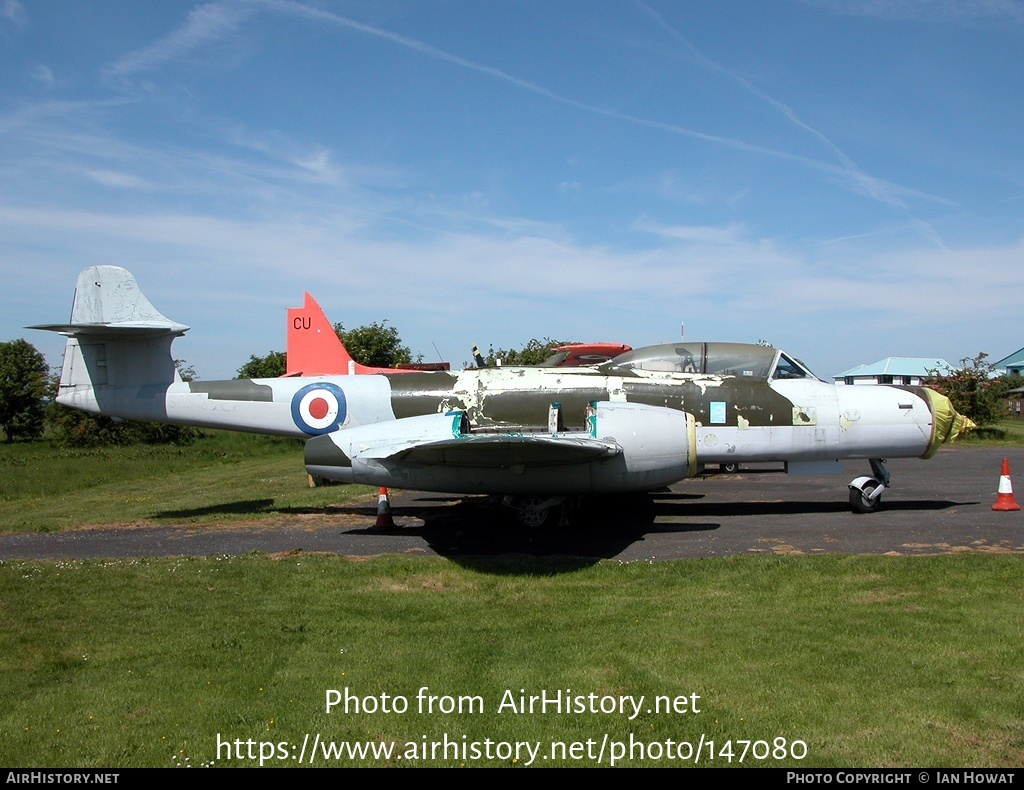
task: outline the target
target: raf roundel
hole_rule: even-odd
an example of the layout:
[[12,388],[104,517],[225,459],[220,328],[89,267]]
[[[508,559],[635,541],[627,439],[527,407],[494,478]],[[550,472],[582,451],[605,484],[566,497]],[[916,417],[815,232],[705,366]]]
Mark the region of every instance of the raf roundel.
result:
[[319,382],[304,387],[297,391],[292,399],[291,406],[292,418],[296,426],[306,434],[317,435],[328,433],[338,429],[345,421],[347,414],[346,399],[342,390],[334,384]]

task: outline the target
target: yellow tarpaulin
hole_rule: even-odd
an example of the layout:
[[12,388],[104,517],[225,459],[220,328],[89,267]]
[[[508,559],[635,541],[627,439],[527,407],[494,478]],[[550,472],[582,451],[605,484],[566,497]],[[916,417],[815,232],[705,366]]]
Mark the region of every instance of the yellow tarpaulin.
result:
[[947,397],[931,389],[925,387],[920,389],[928,398],[934,420],[932,436],[927,451],[920,457],[926,459],[932,457],[937,451],[941,444],[954,441],[960,436],[972,430],[977,427],[973,421],[957,412]]

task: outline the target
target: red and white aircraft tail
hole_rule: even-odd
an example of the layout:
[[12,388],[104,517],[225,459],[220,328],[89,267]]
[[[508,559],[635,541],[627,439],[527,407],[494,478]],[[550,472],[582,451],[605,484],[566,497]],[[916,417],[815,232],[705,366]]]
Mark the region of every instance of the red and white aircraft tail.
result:
[[392,368],[366,366],[355,361],[337,334],[318,303],[308,291],[304,293],[304,307],[287,309],[287,321],[286,376],[308,376],[392,373],[406,373],[419,371],[450,370],[449,363],[412,363]]
[[343,375],[376,373],[386,369],[368,367],[355,362],[336,333],[320,306],[309,292],[305,292],[303,308],[289,308],[287,312],[287,359],[286,376]]

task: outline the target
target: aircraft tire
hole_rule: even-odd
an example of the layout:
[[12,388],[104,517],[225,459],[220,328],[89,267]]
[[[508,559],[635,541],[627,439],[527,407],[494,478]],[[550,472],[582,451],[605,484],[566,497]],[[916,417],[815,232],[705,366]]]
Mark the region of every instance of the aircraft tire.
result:
[[879,484],[876,482],[869,482],[864,485],[863,490],[851,486],[849,495],[850,503],[853,512],[858,513],[868,513],[877,511],[881,503],[881,495],[871,499],[870,495],[875,491]]
[[552,517],[553,507],[542,508],[542,504],[545,500],[539,497],[524,497],[516,501],[515,509],[520,524],[529,529],[539,529],[548,524]]

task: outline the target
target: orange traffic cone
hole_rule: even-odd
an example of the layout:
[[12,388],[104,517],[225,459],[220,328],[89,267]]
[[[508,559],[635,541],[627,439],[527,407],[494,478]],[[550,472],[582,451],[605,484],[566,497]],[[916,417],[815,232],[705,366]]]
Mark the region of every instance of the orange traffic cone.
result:
[[1018,511],[1021,509],[1019,504],[1015,501],[1012,490],[1012,484],[1010,478],[1009,463],[1008,459],[1004,458],[1002,468],[998,489],[998,493],[996,503],[992,505],[992,510],[1001,511]]
[[376,516],[375,528],[388,529],[396,528],[396,525],[392,517],[387,487],[380,487],[378,501],[377,518]]

